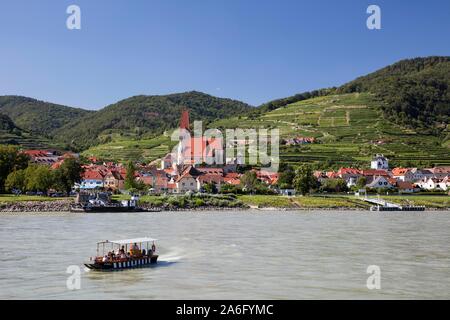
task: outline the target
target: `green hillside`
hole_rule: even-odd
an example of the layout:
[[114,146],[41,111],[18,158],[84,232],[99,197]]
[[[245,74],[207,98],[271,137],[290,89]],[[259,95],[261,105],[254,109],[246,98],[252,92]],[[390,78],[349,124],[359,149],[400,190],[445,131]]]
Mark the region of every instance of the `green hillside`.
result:
[[94,146],[82,152],[83,156],[89,157],[93,156],[103,160],[120,161],[124,162],[130,160],[143,162],[147,163],[156,159],[161,158],[169,152],[175,143],[170,140],[170,137],[162,135],[152,138],[139,138],[131,134],[113,134],[110,142]]
[[0,144],[16,145],[20,145],[26,148],[39,148],[54,147],[55,145],[49,140],[42,137],[38,135],[32,134],[16,126],[14,122],[5,114],[0,114]]
[[99,144],[110,143],[119,135],[131,136],[135,139],[145,139],[152,138],[156,135],[160,135],[165,131],[178,126],[181,113],[184,108],[189,108],[191,119],[202,120],[206,123],[214,120],[248,112],[251,106],[239,101],[214,97],[201,92],[190,92],[160,96],[137,96],[126,99],[70,123],[56,131],[55,135],[59,141],[67,143],[77,149],[83,149]]
[[0,96],[0,113],[8,116],[14,121],[15,125],[26,131],[33,133],[35,137],[39,136],[52,137],[54,131],[62,126],[83,116],[91,113],[91,111],[64,106],[41,101],[35,99],[19,96]]
[[442,140],[437,137],[423,134],[408,128],[403,127],[384,118],[379,103],[372,94],[364,93],[347,94],[318,97],[294,103],[263,114],[257,117],[239,117],[215,122],[210,125],[225,128],[239,127],[244,128],[279,128],[283,138],[290,138],[300,136],[317,138],[318,143],[299,146],[282,146],[280,150],[282,162],[296,165],[302,162],[312,162],[325,167],[332,166],[352,165],[367,166],[368,162],[375,153],[382,153],[388,156],[394,164],[403,165],[415,165],[450,164],[450,149],[442,145]]
[[[444,164],[450,165],[450,149],[444,145],[441,138],[425,134],[403,127],[384,118],[379,103],[372,94],[364,93],[322,96],[298,102],[258,115],[242,115],[215,121],[208,125],[212,128],[279,128],[283,139],[300,136],[317,138],[318,143],[298,146],[288,146],[282,145],[280,149],[282,162],[297,165],[302,162],[316,163],[317,167],[368,166],[371,157],[377,153],[383,153],[389,157],[393,165],[413,165],[428,166]],[[92,147],[82,153],[87,156],[93,155],[105,159],[133,160],[150,161],[161,157],[168,152],[173,144],[168,137],[163,135],[149,139],[143,139],[127,134],[114,134],[111,142]]]
[[446,129],[450,119],[450,57],[428,57],[404,60],[352,81],[337,89],[336,93],[367,92],[372,92],[379,100],[384,116],[394,122],[432,134],[439,135]]

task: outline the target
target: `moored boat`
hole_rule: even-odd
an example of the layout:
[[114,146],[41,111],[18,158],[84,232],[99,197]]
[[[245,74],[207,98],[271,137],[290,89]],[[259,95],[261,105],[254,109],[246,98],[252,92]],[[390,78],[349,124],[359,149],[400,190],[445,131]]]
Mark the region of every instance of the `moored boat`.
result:
[[132,196],[130,200],[115,201],[111,199],[111,195],[106,192],[82,192],[78,193],[74,203],[70,207],[70,212],[77,212],[81,213],[86,212],[149,212],[162,211],[157,208],[150,209],[141,207],[138,205],[139,197],[137,196]]
[[[118,240],[108,240],[97,242],[97,254],[95,257],[91,257],[89,262],[84,265],[91,270],[105,271],[112,270],[119,270],[149,266],[149,265],[157,263],[158,256],[156,253],[155,239],[147,237]],[[149,247],[150,242],[151,246]]]

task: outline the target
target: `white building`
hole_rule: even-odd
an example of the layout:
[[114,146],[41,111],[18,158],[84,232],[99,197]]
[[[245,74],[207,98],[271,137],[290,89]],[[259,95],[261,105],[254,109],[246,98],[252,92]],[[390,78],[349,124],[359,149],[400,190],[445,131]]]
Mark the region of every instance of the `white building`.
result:
[[378,154],[372,159],[371,164],[371,169],[375,169],[378,170],[382,169],[383,170],[389,170],[388,159],[381,154]]
[[367,188],[374,189],[379,189],[377,188],[385,189],[389,188],[389,189],[394,187],[386,178],[382,176],[377,176],[379,177],[375,177],[373,181],[366,185]]

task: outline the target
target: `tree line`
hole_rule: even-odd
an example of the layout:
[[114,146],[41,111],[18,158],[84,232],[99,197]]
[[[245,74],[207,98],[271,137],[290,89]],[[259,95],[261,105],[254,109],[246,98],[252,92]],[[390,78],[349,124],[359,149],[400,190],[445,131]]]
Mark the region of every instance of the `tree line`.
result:
[[46,192],[51,189],[59,192],[63,192],[69,194],[75,183],[80,183],[83,169],[78,159],[72,158],[66,158],[58,168],[54,169],[44,165],[39,165],[31,163],[29,157],[14,146],[6,146],[0,145],[0,192],[8,192],[21,193],[29,191],[48,193]]

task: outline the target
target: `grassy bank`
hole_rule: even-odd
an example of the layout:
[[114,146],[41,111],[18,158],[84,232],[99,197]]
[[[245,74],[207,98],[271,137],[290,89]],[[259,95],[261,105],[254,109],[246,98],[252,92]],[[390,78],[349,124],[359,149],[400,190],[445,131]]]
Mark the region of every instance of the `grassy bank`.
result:
[[440,195],[393,195],[389,196],[381,196],[381,198],[387,201],[395,203],[402,205],[411,205],[424,206],[428,208],[437,208],[441,209],[450,208],[450,196]]
[[17,196],[10,194],[0,194],[0,203],[14,203],[18,202],[35,201],[51,201],[62,200],[73,199],[71,198],[63,198],[53,197],[39,196],[35,196],[21,195]]
[[314,209],[319,209],[323,208],[326,209],[337,208],[356,209],[360,208],[364,209],[369,207],[365,203],[359,200],[346,197],[342,197],[338,196],[334,197],[308,196],[285,197],[281,196],[259,195],[244,195],[237,198],[249,206],[255,206],[261,208],[266,208],[271,207],[271,208]]
[[[358,199],[351,195],[333,195],[319,196],[321,195],[288,197],[273,195],[217,195],[195,194],[190,196],[184,195],[147,195],[140,197],[140,204],[144,206],[166,208],[184,208],[189,209],[214,207],[221,208],[236,208],[247,207],[270,208],[303,209],[368,209],[370,205]],[[380,197],[387,201],[403,205],[411,205],[424,206],[431,209],[446,209],[450,208],[450,196],[440,195],[390,195]],[[72,198],[57,198],[41,196],[30,196],[24,195],[16,196],[8,194],[0,194],[0,204],[7,204],[22,203],[32,201],[36,202],[66,200],[72,200]],[[131,196],[125,195],[114,195],[113,200],[129,200]]]
[[[194,194],[190,195],[147,195],[140,197],[139,201],[141,206],[156,207],[168,209],[180,208],[184,209],[207,208],[236,208],[245,207],[245,204],[233,195],[223,195],[219,194],[215,195],[203,194]],[[131,196],[123,195],[114,195],[113,200],[128,200]]]

